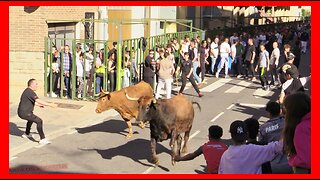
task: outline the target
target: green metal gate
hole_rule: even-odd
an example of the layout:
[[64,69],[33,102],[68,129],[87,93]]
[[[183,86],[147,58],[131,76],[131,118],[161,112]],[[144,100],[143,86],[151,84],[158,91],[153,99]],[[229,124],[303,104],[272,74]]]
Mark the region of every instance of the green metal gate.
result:
[[[103,59],[105,70],[103,77],[103,84],[102,88],[105,90],[109,90],[108,85],[109,79],[107,71],[108,63],[108,45],[109,41],[97,40],[52,38],[46,37],[45,40],[45,60],[44,64],[45,72],[45,96],[52,96],[54,92],[53,82],[57,80],[57,79],[53,79],[54,73],[52,69],[53,65],[52,45],[56,42],[59,41],[62,47],[66,46],[65,42],[72,42],[72,44],[67,44],[71,47],[72,61],[72,68],[70,77],[71,83],[70,82],[71,99],[77,99],[77,85],[76,62],[77,46],[81,46],[84,51],[84,65],[83,69],[84,83],[84,87],[81,100],[95,100],[95,94],[97,86],[96,85],[96,78],[97,74],[95,68],[97,57],[97,46],[103,47]],[[205,32],[188,25],[190,27],[190,31],[171,33],[164,33],[163,35],[153,36],[145,38],[147,44],[143,52],[143,43],[142,38],[123,40],[121,38],[117,42],[117,54],[116,90],[119,90],[125,86],[130,86],[142,80],[143,68],[145,58],[149,49],[156,49],[156,44],[164,47],[175,37],[179,42],[187,35],[191,38],[195,38],[198,36],[203,36]],[[59,74],[55,73],[58,77],[58,95],[62,98],[66,93],[64,79],[65,77],[63,63],[64,51],[61,49],[60,56]],[[88,86],[90,82],[86,77],[87,54],[86,50],[91,48],[93,49],[93,60],[91,74],[92,83],[93,85],[91,89]],[[125,58],[129,56],[131,58],[126,61]],[[88,93],[88,91],[93,91],[93,93]],[[121,31],[121,25],[120,27],[120,33]],[[133,80],[133,75],[135,76]]]

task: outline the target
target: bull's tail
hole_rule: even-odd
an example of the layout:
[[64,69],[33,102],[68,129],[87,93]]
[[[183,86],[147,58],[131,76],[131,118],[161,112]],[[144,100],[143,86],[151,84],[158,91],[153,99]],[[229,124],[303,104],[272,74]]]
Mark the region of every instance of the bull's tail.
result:
[[201,112],[201,107],[199,103],[198,102],[194,102],[193,100],[192,104],[196,104],[198,107]]

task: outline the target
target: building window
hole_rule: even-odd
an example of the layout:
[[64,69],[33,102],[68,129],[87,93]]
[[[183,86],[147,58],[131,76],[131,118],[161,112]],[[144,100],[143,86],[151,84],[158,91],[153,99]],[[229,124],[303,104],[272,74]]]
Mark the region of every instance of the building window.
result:
[[[86,21],[84,27],[85,25],[85,39],[93,40],[94,38],[94,22],[92,21]],[[88,19],[93,20],[94,18],[94,13],[92,12],[86,12],[85,15],[85,19],[88,20]]]
[[160,21],[160,29],[164,29],[164,21]]
[[[72,47],[72,39],[75,39],[75,27],[76,23],[49,23],[48,26],[48,37],[52,38],[51,45],[51,46],[54,45],[59,49],[63,44],[65,45],[69,45],[71,49]],[[50,43],[49,41],[48,43]]]

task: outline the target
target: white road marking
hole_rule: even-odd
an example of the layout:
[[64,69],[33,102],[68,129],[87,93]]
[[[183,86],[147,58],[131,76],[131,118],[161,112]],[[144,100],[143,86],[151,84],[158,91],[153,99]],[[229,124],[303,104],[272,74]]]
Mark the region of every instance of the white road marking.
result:
[[258,107],[263,108],[261,107],[266,107],[266,105],[262,104],[255,104],[243,103],[239,103],[240,106],[255,107]]
[[197,131],[190,136],[189,135],[189,140],[196,136],[196,135],[200,133],[200,131],[198,129]]
[[225,113],[223,112],[220,113],[209,122],[214,122],[216,120]]
[[258,88],[253,94],[253,96],[257,97],[255,98],[263,97],[269,94],[271,91],[266,91],[261,88]]
[[17,158],[18,157],[13,156],[15,157],[10,157],[9,161],[11,161]]
[[217,89],[222,86],[226,84],[228,82],[232,80],[230,79],[219,79],[219,80],[201,89],[202,92],[211,92],[216,89]]
[[230,110],[234,105],[235,104],[231,104],[230,106],[225,109]]
[[224,92],[227,93],[239,93],[251,84],[251,82],[241,81],[237,84],[237,85],[232,87],[226,91]]
[[147,169],[147,170],[142,173],[143,174],[147,174],[153,170],[154,168],[155,170],[155,166],[153,166]]

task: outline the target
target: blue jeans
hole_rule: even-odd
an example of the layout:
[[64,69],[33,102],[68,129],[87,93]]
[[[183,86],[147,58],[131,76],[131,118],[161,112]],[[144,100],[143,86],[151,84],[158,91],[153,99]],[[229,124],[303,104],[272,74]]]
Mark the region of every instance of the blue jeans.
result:
[[65,76],[64,78],[64,82],[66,87],[66,96],[69,98],[71,98],[70,89],[70,77]]
[[194,62],[193,65],[193,75],[195,80],[199,83],[201,82],[200,78],[197,74],[196,71],[197,73],[198,63]]
[[215,66],[217,58],[218,57],[210,56],[211,58],[211,71],[214,76],[214,74]]
[[217,74],[219,75],[220,72],[223,68],[224,66],[225,70],[225,75],[228,75],[228,66],[229,56],[227,55],[223,55],[225,56],[221,56],[221,60],[218,67]]
[[103,78],[98,76],[96,76],[96,94],[100,93],[103,81]]

